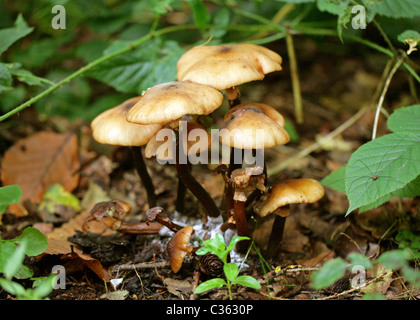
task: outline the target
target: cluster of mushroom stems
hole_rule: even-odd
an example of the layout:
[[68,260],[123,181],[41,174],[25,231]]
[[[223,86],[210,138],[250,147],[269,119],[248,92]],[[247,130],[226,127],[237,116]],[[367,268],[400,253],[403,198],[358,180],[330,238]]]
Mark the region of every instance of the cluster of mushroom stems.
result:
[[[283,116],[273,107],[260,103],[240,103],[239,85],[264,78],[266,74],[281,70],[282,57],[266,47],[249,44],[231,45],[206,45],[194,47],[183,54],[177,64],[177,80],[157,85],[148,89],[142,96],[134,97],[100,114],[91,123],[93,137],[100,143],[130,147],[133,152],[134,165],[146,190],[149,208],[147,222],[141,223],[140,232],[134,226],[123,222],[115,215],[110,219],[97,214],[93,219],[100,220],[113,230],[139,234],[158,233],[160,229],[155,224],[163,225],[175,233],[167,246],[172,261],[174,256],[180,257],[181,264],[174,264],[172,270],[177,273],[185,256],[195,251],[187,244],[194,231],[193,226],[181,226],[162,216],[164,210],[156,205],[159,200],[144,160],[141,146],[145,146],[144,153],[146,158],[156,157],[158,161],[174,164],[178,175],[176,210],[182,214],[186,188],[192,193],[200,204],[206,215],[207,227],[212,232],[224,233],[227,243],[232,235],[249,236],[248,217],[256,213],[261,219],[274,212],[275,217],[271,236],[267,248],[267,254],[272,257],[278,254],[281,245],[284,221],[289,213],[289,205],[293,203],[308,203],[318,201],[324,194],[323,188],[316,180],[308,179],[286,180],[268,187],[265,161],[250,166],[243,164],[243,155],[247,152],[254,156],[264,159],[264,150],[290,142]],[[224,201],[219,206],[193,175],[193,167],[190,158],[207,152],[215,143],[225,145],[230,149],[229,161],[217,168],[216,173],[222,174],[225,182]],[[220,131],[219,140],[215,142],[201,119],[205,116],[211,116],[223,104],[224,96],[228,99],[229,111],[223,116],[225,125]],[[202,133],[196,143],[184,138],[196,128]],[[239,242],[236,249],[240,254],[246,250],[250,243]],[[242,155],[238,161],[236,155]]]

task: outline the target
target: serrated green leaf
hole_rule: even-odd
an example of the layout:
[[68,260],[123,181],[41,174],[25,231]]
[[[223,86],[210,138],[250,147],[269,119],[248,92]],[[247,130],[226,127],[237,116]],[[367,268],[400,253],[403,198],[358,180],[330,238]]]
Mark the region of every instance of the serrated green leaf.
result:
[[420,15],[420,2],[417,0],[383,0],[373,3],[368,9],[376,14],[381,15],[392,18],[412,18]]
[[[150,41],[143,46],[121,55],[103,63],[93,70],[87,73],[87,75],[107,84],[113,87],[120,92],[139,94],[151,87],[158,84],[171,81],[176,80],[176,62],[184,51],[176,41],[167,41],[162,44],[162,40],[157,39],[154,41]],[[128,42],[119,41],[112,44],[104,53],[109,53],[116,50],[121,49],[126,46]]]
[[350,204],[347,214],[359,207],[367,205],[391,193],[402,188],[413,180],[419,175],[420,169],[420,135],[404,133],[392,133],[376,139],[363,145],[353,153],[345,169],[345,181],[346,191]]
[[233,281],[235,280],[239,273],[239,269],[237,265],[234,263],[225,263],[223,267],[224,273],[227,279],[232,282]]
[[14,43],[27,35],[32,32],[34,28],[28,26],[21,14],[19,14],[15,22],[14,27],[7,28],[0,30],[0,56],[4,52]]
[[345,166],[343,166],[335,171],[329,174],[329,175],[322,179],[320,183],[325,186],[327,186],[340,192],[345,193]]
[[240,236],[236,236],[232,238],[226,250],[229,252],[230,252],[239,241],[247,240],[251,240],[250,239],[249,237]]
[[224,279],[219,278],[215,278],[206,281],[200,284],[194,291],[195,294],[199,294],[212,289],[224,287],[222,286],[226,285],[226,283]]
[[397,269],[406,267],[409,263],[407,261],[413,258],[413,256],[409,249],[394,249],[396,250],[391,250],[383,253],[377,258],[376,262],[383,265],[386,268],[395,270]]
[[26,290],[25,289],[22,285],[16,282],[12,281],[8,279],[0,278],[0,286],[5,290],[11,294],[17,296],[21,296],[25,295]]
[[19,202],[22,194],[22,191],[18,185],[7,185],[9,186],[0,187],[0,213],[4,212],[10,204],[17,203]]
[[311,286],[315,289],[322,289],[327,287],[331,285],[338,280],[343,277],[347,268],[347,264],[342,258],[336,258],[328,261],[322,265],[320,269],[312,274],[311,279]]
[[241,275],[243,276],[238,276],[233,282],[232,280],[232,284],[235,284],[244,286],[255,289],[261,289],[261,285],[260,284],[256,279],[250,276],[246,275]]
[[401,133],[406,132],[416,134],[420,134],[420,104],[411,106],[400,108],[394,111],[390,116],[387,121],[387,125],[390,130],[394,132]]

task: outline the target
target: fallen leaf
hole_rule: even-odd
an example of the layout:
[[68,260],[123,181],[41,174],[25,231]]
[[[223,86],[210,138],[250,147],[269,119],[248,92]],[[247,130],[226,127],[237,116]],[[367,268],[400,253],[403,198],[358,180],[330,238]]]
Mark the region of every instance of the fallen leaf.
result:
[[119,291],[115,291],[107,293],[106,293],[100,296],[101,299],[116,300],[125,300],[128,295],[129,295],[129,291],[125,290],[117,290]]
[[175,295],[179,298],[181,299],[183,298],[182,293],[185,293],[192,290],[192,284],[186,280],[178,280],[170,278],[165,278],[164,280],[164,284],[165,284],[169,292]]
[[77,136],[73,133],[61,134],[48,131],[44,131],[35,134],[27,138],[20,140],[12,146],[5,152],[1,169],[1,173],[3,185],[18,184],[22,190],[21,204],[28,200],[38,205],[41,201],[44,193],[49,186],[56,183],[61,184],[69,193],[77,187],[79,179],[79,168]]

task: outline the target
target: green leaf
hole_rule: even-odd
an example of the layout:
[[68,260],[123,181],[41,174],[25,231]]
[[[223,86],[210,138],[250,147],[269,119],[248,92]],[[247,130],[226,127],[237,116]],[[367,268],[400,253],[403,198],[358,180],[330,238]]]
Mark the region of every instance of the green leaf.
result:
[[9,91],[13,89],[11,85],[12,85],[12,77],[6,65],[2,63],[0,63],[0,93]]
[[376,262],[383,265],[386,268],[395,270],[397,269],[406,267],[409,263],[407,261],[413,258],[413,256],[409,249],[394,249],[396,250],[391,250],[383,253],[377,258]]
[[223,268],[226,278],[231,282],[235,280],[239,273],[239,269],[237,265],[234,263],[228,263],[224,264]]
[[380,0],[382,1],[377,1],[372,4],[368,9],[376,14],[381,15],[392,18],[412,18],[420,15],[420,2],[417,0]]
[[[160,39],[148,42],[143,46],[121,55],[103,63],[86,74],[113,87],[120,92],[139,94],[151,87],[158,84],[171,81],[176,80],[176,63],[184,51],[176,41],[169,40],[163,43]],[[121,49],[127,46],[129,42],[123,41],[118,41],[111,45],[104,53],[105,54]]]
[[42,78],[34,75],[29,71],[21,68],[19,63],[15,63],[11,64],[8,64],[9,72],[10,70],[11,75],[16,76],[18,80],[32,86],[32,85],[36,85],[38,86],[42,85],[46,83],[50,85],[53,85],[54,83],[47,79]]
[[234,236],[231,240],[226,250],[229,252],[233,249],[237,242],[238,243],[240,241],[246,240],[250,240],[250,238],[249,237],[239,236]]
[[412,106],[400,108],[394,111],[390,116],[387,121],[387,125],[390,130],[397,133],[407,133],[420,134],[420,105],[414,105]]
[[54,209],[56,205],[61,205],[77,210],[81,210],[79,199],[75,196],[66,190],[62,185],[58,184],[53,184],[47,189],[43,196],[43,199],[40,205],[40,210],[46,208],[49,213],[53,213]]
[[14,239],[15,242],[21,244],[19,243],[25,242],[26,244],[25,254],[29,256],[35,256],[40,254],[44,252],[48,246],[48,242],[46,238],[38,229],[31,227],[27,227],[23,232],[18,238]]
[[36,279],[33,283],[34,291],[34,295],[40,298],[42,298],[46,296],[52,292],[55,279],[58,275],[52,274],[47,277],[41,277]]
[[345,193],[345,165],[337,170],[331,173],[323,179],[321,180],[321,184],[325,186],[327,186],[340,192]]
[[226,284],[225,280],[224,280],[220,278],[215,278],[206,281],[200,284],[194,291],[195,294],[199,294],[212,289],[219,288],[220,288]]
[[236,279],[232,281],[232,284],[235,284],[244,286],[249,287],[255,289],[261,289],[261,285],[260,284],[256,279],[251,276],[245,275],[240,276],[236,277]]
[[33,28],[28,26],[21,14],[19,14],[15,22],[14,27],[0,30],[0,56],[4,52],[15,42],[24,37],[33,31]]
[[327,287],[331,285],[338,280],[344,276],[347,266],[346,262],[340,258],[336,258],[328,261],[322,265],[320,269],[312,274],[311,279],[311,286],[315,289],[322,289]]
[[392,133],[376,139],[363,145],[353,153],[345,169],[345,181],[346,191],[350,204],[347,214],[360,207],[369,204],[390,193],[402,188],[416,178],[420,172],[420,135],[404,133]]
[[19,202],[22,194],[22,191],[18,185],[7,185],[9,186],[0,187],[0,213],[4,212],[10,204],[17,203]]
[[24,287],[20,284],[16,282],[12,281],[8,279],[0,278],[0,286],[5,290],[11,294],[17,296],[24,296],[26,291]]
[[352,267],[357,266],[361,266],[366,269],[371,269],[372,267],[372,262],[364,255],[359,253],[353,252],[348,255],[348,259],[349,259],[352,266]]
[[406,30],[398,36],[398,40],[408,45],[409,47],[407,51],[407,55],[410,55],[413,51],[417,51],[418,49],[417,47],[420,40],[420,35],[417,31],[411,30]]
[[4,273],[4,270],[7,263],[9,259],[13,254],[16,249],[16,244],[13,242],[9,240],[0,240],[0,273]]
[[192,11],[195,23],[197,25],[199,29],[203,29],[207,27],[207,25],[210,20],[210,15],[209,15],[205,6],[202,1],[203,0],[186,0],[189,5]]
[[362,300],[386,300],[385,296],[378,293],[369,293],[365,294],[362,298]]
[[26,241],[21,241],[14,251],[9,257],[7,261],[4,266],[4,270],[3,270],[5,278],[10,280],[20,268],[23,262],[25,255],[26,245],[27,245]]

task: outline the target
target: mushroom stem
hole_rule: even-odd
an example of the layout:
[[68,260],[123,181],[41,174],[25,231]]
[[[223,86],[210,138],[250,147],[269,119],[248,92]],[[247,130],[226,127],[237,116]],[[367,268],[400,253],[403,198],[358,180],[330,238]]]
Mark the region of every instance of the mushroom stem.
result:
[[188,164],[184,164],[180,163],[179,150],[179,136],[177,131],[176,156],[176,167],[178,175],[180,179],[184,184],[186,188],[188,188],[202,205],[208,216],[216,218],[220,216],[220,213],[214,201],[203,187],[194,177],[191,173],[188,167]]
[[155,189],[153,183],[149,174],[142,154],[141,147],[137,146],[131,147],[134,160],[135,167],[139,175],[146,190],[148,200],[149,208],[156,206],[156,200]]
[[227,89],[225,89],[225,92],[229,102],[229,107],[232,108],[237,105],[240,104],[240,93],[239,89],[235,86]]
[[[230,177],[233,171],[242,167],[243,154],[243,150],[232,147],[231,148],[230,158],[228,172],[228,177]],[[226,203],[226,208],[227,212],[228,212],[234,208],[234,199],[233,201],[234,193],[234,188],[232,184],[228,183],[226,187],[225,193]],[[238,154],[241,153],[241,162],[239,163],[235,163],[235,154]]]
[[[184,183],[179,179],[178,178],[177,197],[175,205],[175,210],[180,213],[182,213],[184,212],[185,204],[184,206],[186,192],[186,188]],[[190,162],[188,161],[188,157],[187,160],[188,169],[191,171],[192,167]]]
[[274,257],[278,254],[281,249],[282,245],[284,230],[286,219],[291,207],[287,205],[276,210],[282,210],[284,216],[279,216],[281,215],[276,214],[274,220],[271,233],[268,244],[266,253],[268,257]]
[[117,231],[122,233],[129,234],[140,234],[145,235],[158,234],[162,226],[160,223],[145,223],[147,222],[132,223],[122,222],[118,228]]
[[161,207],[156,207],[149,209],[146,213],[147,220],[146,224],[152,224],[152,221],[155,221],[161,225],[165,226],[166,227],[175,233],[181,230],[183,227],[160,215],[160,213],[164,212],[164,209]]
[[[245,202],[236,200],[234,202],[234,216],[236,223],[237,232],[238,236],[244,236],[249,237],[248,225],[245,210]],[[249,240],[245,241],[241,241],[236,244],[239,253],[245,253],[249,246]]]

